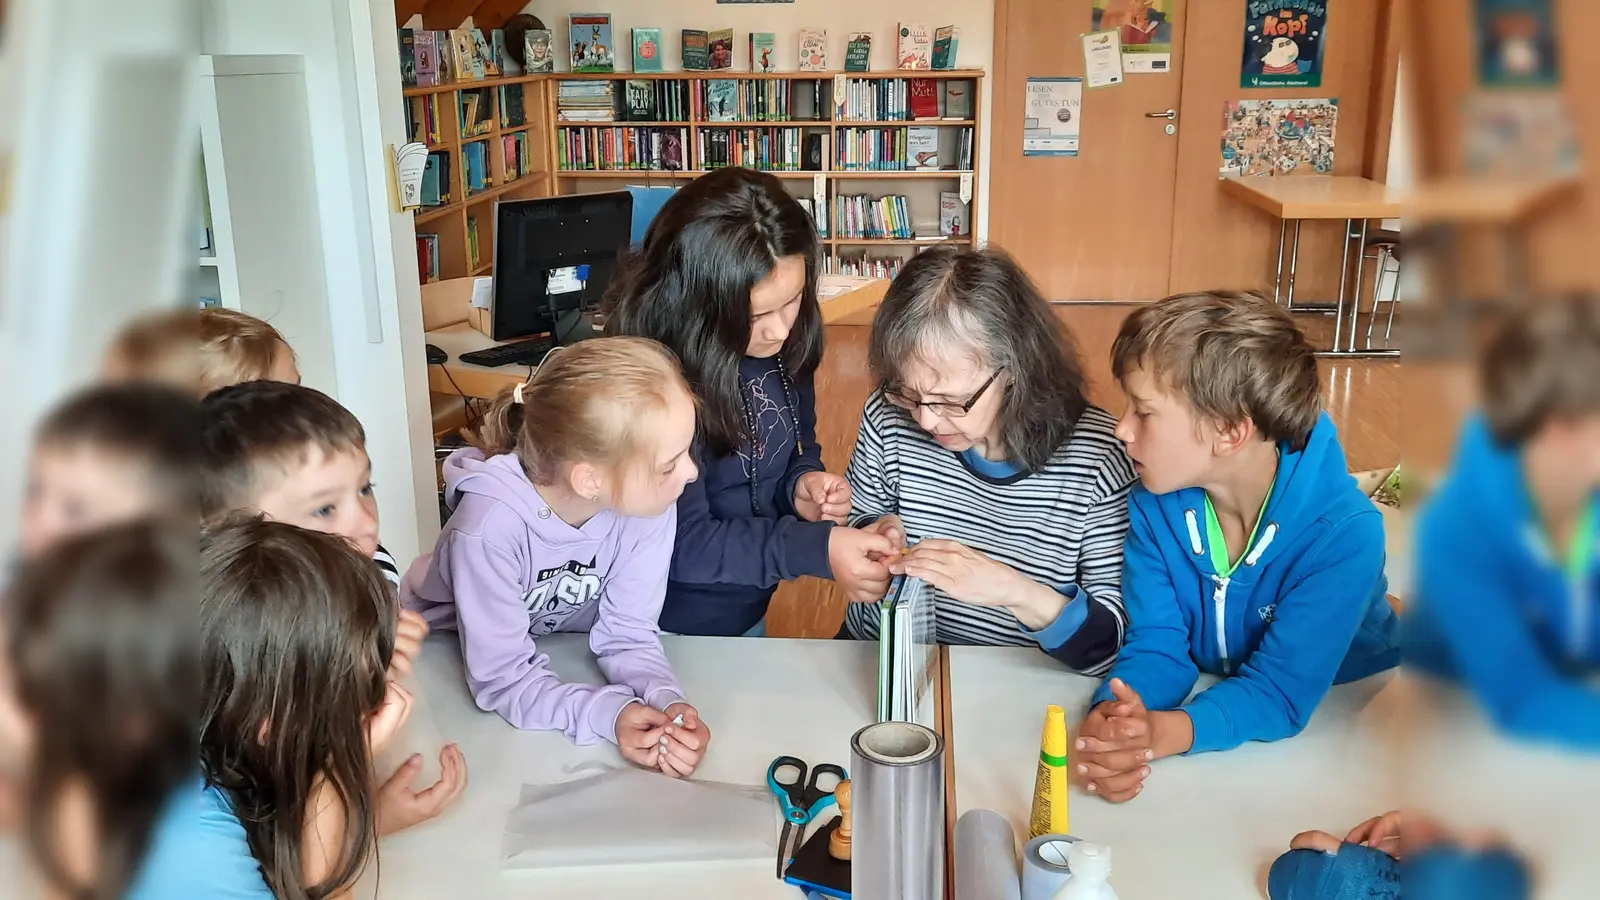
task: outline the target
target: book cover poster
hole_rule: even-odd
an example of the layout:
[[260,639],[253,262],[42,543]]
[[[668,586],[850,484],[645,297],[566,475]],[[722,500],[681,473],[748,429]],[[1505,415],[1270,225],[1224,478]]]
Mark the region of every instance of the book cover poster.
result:
[[614,70],[614,47],[612,41],[611,15],[607,14],[574,13],[570,16],[571,54],[571,71],[576,72],[610,72]]
[[1063,78],[1028,78],[1026,88],[1024,145],[1023,150],[1025,156],[1078,156],[1081,119],[1083,80],[1077,77]]
[[1093,31],[1117,29],[1122,47],[1124,74],[1163,73],[1171,71],[1172,24],[1171,19],[1174,0],[1094,0],[1093,17]]
[[1256,175],[1332,174],[1339,101],[1334,99],[1247,100],[1229,101],[1225,106],[1220,173],[1225,176]]
[[1544,87],[1557,85],[1559,75],[1553,14],[1551,0],[1475,0],[1479,83],[1485,87]]
[[530,29],[525,32],[524,40],[525,72],[534,73],[553,72],[555,59],[552,45],[554,41],[550,30]]
[[1240,86],[1247,88],[1313,87],[1321,86],[1323,53],[1328,3],[1324,0],[1247,0]]

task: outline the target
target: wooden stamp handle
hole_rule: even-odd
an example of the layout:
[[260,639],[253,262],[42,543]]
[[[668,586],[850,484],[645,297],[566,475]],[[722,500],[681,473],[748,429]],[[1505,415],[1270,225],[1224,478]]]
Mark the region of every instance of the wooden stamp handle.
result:
[[835,789],[834,795],[840,814],[839,824],[830,837],[828,850],[831,857],[845,862],[851,860],[852,828],[851,793],[851,781],[842,779]]

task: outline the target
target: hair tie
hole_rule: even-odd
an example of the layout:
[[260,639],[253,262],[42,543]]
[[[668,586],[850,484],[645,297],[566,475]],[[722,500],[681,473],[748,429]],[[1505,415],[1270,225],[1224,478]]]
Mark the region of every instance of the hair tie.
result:
[[524,405],[524,394],[525,382],[519,382],[514,388],[512,398],[513,403],[517,405]]

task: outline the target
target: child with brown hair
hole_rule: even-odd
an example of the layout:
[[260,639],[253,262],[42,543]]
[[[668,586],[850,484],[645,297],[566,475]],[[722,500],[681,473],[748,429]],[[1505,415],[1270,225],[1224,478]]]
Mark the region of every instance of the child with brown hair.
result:
[[[373,761],[405,723],[411,709],[411,694],[387,676],[395,646],[397,615],[389,586],[369,560],[342,538],[263,519],[241,519],[210,529],[202,535],[199,563],[200,718],[199,741],[203,780],[194,802],[199,822],[230,861],[249,853],[258,865],[207,863],[203,884],[184,877],[157,896],[344,898],[369,863],[377,838],[416,823],[408,779],[393,778],[379,787]],[[446,754],[436,805],[449,805],[464,784],[459,754]]]
[[1466,422],[1452,468],[1419,518],[1416,535],[1418,571],[1417,595],[1406,625],[1406,662],[1459,679],[1474,693],[1496,725],[1514,735],[1592,750],[1600,748],[1600,693],[1584,679],[1600,670],[1600,361],[1600,296],[1576,296],[1542,302],[1521,312],[1490,342],[1481,364],[1483,412]]
[[[1397,621],[1386,597],[1384,530],[1381,515],[1352,479],[1333,424],[1322,408],[1315,353],[1286,310],[1257,295],[1213,292],[1173,296],[1128,317],[1113,347],[1113,371],[1129,398],[1117,431],[1142,481],[1132,490],[1122,586],[1130,623],[1126,642],[1078,735],[1074,775],[1110,801],[1128,800],[1140,792],[1154,758],[1231,748],[1247,741],[1273,741],[1300,733],[1331,685],[1360,679],[1398,664]],[[1201,671],[1223,678],[1189,699]]]
[[[612,740],[627,760],[680,778],[695,771],[711,732],[684,696],[661,646],[658,625],[673,547],[678,497],[698,473],[690,454],[695,431],[696,404],[673,356],[661,344],[638,338],[595,338],[551,353],[527,382],[495,401],[473,447],[459,450],[444,462],[447,504],[454,510],[431,555],[418,560],[402,580],[402,597],[437,629],[459,630],[468,683],[476,702],[519,728],[562,731],[579,745]],[[536,640],[552,632],[585,632],[609,683],[599,686],[560,681],[536,647]]]

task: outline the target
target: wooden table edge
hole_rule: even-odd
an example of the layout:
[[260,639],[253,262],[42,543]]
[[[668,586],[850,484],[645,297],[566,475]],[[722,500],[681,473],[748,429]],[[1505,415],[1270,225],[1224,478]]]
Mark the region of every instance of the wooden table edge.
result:
[[944,900],[955,900],[955,825],[957,817],[954,724],[952,712],[952,693],[950,675],[951,660],[948,645],[940,645],[938,649],[939,657],[939,675],[937,695],[937,718],[938,730],[944,743],[943,767],[945,802],[945,875]]

